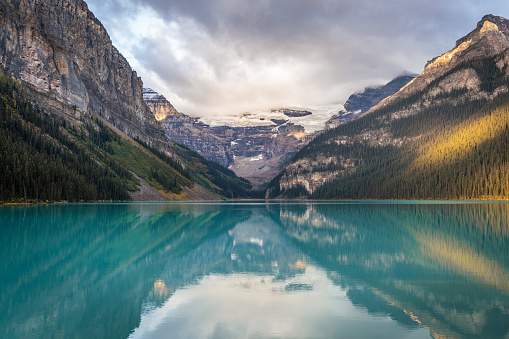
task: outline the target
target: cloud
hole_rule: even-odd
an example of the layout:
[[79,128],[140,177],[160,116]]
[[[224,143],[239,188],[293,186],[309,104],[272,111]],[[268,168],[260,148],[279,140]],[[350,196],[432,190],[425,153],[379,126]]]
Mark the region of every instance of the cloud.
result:
[[143,78],[145,84],[164,94],[179,111],[196,116],[240,113],[252,110],[285,106],[311,107],[344,102],[350,94],[367,86],[383,84],[404,71],[421,72],[426,61],[452,48],[456,40],[469,33],[484,14],[509,15],[509,5],[504,1],[458,1],[452,2],[433,0],[365,0],[361,1],[339,0],[264,0],[256,1],[234,0],[88,0],[90,8],[106,27],[114,43]]
[[[334,338],[340,335],[346,338],[350,334],[366,338],[430,338],[429,330],[401,324],[395,319],[380,314],[370,314],[367,309],[354,304],[349,300],[346,289],[336,286],[328,279],[325,271],[308,267],[303,274],[298,274],[293,279],[281,280],[269,275],[235,273],[228,275],[211,274],[202,278],[194,284],[178,289],[163,305],[149,309],[143,313],[139,325],[130,335],[130,339],[153,337],[162,338],[167,337],[170,332],[172,337],[183,338],[277,337],[290,338]],[[313,287],[313,291],[297,291],[287,292],[285,287],[293,283],[302,284]]]

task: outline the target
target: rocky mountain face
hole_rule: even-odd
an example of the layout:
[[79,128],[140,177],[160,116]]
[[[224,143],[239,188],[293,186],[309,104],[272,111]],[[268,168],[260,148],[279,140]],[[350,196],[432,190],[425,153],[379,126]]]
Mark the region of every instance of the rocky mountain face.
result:
[[274,125],[264,126],[240,127],[233,127],[223,126],[211,127],[213,133],[225,142],[225,150],[231,154],[233,161],[229,168],[239,176],[244,177],[251,181],[255,185],[259,185],[267,182],[277,174],[285,163],[303,146],[312,139],[312,134],[306,133],[303,127],[287,121],[275,121]]
[[346,102],[344,106],[344,110],[342,110],[328,120],[326,124],[329,129],[356,119],[384,99],[394,94],[405,86],[417,76],[416,74],[406,74],[397,77],[385,85],[377,87],[369,87],[362,91],[351,95]]
[[[0,160],[6,172],[5,181],[12,184],[0,187],[1,201],[41,201],[152,200],[210,200],[224,198],[251,197],[251,185],[228,170],[208,161],[195,152],[169,142],[162,126],[144,101],[142,81],[112,43],[105,29],[82,0],[0,0],[0,90],[10,94],[2,100],[4,114],[0,145]],[[154,107],[159,119],[177,113],[173,107],[166,105]],[[31,190],[26,189],[28,182],[33,186]],[[152,97],[154,105],[158,98]]]
[[[207,159],[218,163],[234,171],[238,176],[248,179],[255,185],[260,185],[267,182],[281,170],[282,166],[298,149],[311,140],[312,134],[306,133],[304,127],[295,124],[285,119],[273,119],[270,124],[255,126],[236,127],[228,126],[211,126],[202,122],[197,118],[193,118],[176,111],[168,100],[163,96],[149,89],[145,89],[144,98],[153,113],[162,124],[168,138],[186,146],[202,155]],[[309,112],[288,109],[283,112],[286,116],[306,116],[313,113]]]
[[199,122],[199,119],[190,117],[177,111],[169,101],[162,95],[148,88],[144,88],[143,98],[151,110],[157,120],[160,121],[169,139],[175,141],[196,151],[207,159],[218,163],[227,168],[233,161],[233,157],[227,154],[222,141],[220,140],[209,130],[210,126]]
[[279,176],[272,181],[267,196],[330,198],[442,198],[446,199],[473,198],[503,198],[509,196],[507,150],[509,111],[509,20],[488,14],[478,24],[475,30],[457,42],[455,48],[428,62],[423,72],[394,94],[381,101],[361,117],[352,122],[339,126],[320,135],[295,155],[292,161]]
[[120,130],[130,136],[152,143],[166,142],[165,133],[143,100],[142,93],[142,81],[132,69],[126,60],[113,45],[105,29],[89,10],[85,2],[80,0],[0,0],[0,66],[7,72],[23,82],[36,103],[50,115],[59,115],[75,125],[80,125],[84,116],[100,116]]

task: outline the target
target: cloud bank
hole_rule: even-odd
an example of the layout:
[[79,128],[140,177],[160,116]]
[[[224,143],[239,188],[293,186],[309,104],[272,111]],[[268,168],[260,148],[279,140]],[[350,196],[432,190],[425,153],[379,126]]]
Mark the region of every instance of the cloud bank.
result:
[[455,41],[475,28],[477,22],[487,13],[509,17],[509,2],[500,0],[475,1],[401,0],[261,0],[257,1],[233,0],[88,0],[89,7],[105,26],[116,46],[142,78],[145,84],[166,96],[179,111],[194,116],[214,116],[238,114],[255,110],[292,106],[312,108],[343,103],[350,94],[367,86],[383,84],[405,71],[420,73],[426,61],[454,47]]

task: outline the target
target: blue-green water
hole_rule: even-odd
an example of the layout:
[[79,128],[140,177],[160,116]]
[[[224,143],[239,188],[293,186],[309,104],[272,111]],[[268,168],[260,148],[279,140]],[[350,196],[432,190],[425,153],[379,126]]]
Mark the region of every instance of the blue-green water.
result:
[[1,254],[0,283],[0,338],[431,338],[509,338],[509,203],[374,202],[329,203],[308,202],[300,203],[148,204],[53,205],[0,207]]

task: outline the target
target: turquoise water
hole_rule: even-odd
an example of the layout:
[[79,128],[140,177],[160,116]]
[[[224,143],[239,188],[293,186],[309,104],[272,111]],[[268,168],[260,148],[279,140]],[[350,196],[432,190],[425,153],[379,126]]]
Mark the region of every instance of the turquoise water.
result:
[[304,202],[299,203],[147,204],[98,204],[15,206],[0,207],[1,258],[0,279],[0,338],[431,338],[509,338],[509,203],[412,202]]

